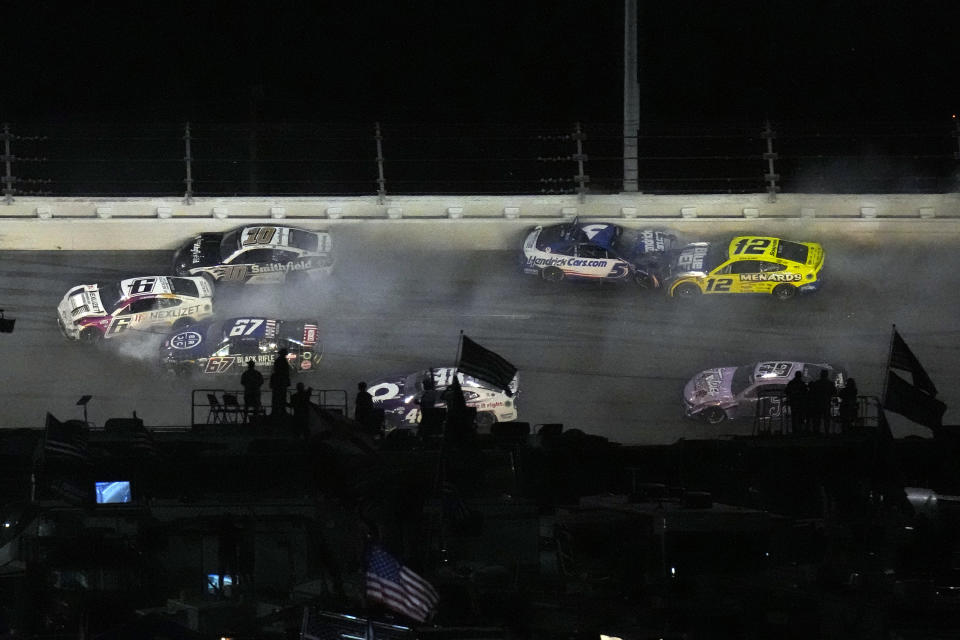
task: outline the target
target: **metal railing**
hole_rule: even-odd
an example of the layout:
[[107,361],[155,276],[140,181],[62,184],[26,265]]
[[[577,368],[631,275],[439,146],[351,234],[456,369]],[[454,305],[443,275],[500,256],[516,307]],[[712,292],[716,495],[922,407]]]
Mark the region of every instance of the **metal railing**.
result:
[[[191,394],[191,426],[214,424],[250,424],[267,415],[270,406],[271,394],[270,390],[261,390],[260,407],[248,412],[244,405],[244,393],[243,389],[204,388],[193,390]],[[348,416],[347,391],[339,389],[319,389],[312,392],[311,401],[322,409]],[[288,391],[287,402],[289,407],[290,395],[293,391]]]
[[[3,198],[8,205],[18,196],[178,196],[188,203],[201,196],[376,196],[381,205],[389,195],[444,194],[508,195],[513,194],[576,194],[581,202],[592,193],[619,193],[624,185],[624,134],[620,123],[574,123],[554,125],[487,124],[386,124],[378,122],[365,125],[300,123],[250,124],[194,123],[172,124],[2,124]],[[837,123],[767,122],[731,123],[645,122],[636,137],[637,190],[650,194],[767,193],[772,201],[781,193],[948,193],[957,191],[960,156],[960,122],[955,119],[930,122],[879,122]]]

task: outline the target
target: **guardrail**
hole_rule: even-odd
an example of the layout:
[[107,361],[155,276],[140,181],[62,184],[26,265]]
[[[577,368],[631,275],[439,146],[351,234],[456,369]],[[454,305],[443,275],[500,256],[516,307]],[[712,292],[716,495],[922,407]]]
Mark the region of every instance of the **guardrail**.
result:
[[[937,241],[950,240],[960,232],[960,193],[943,194],[785,194],[770,203],[764,194],[659,196],[643,194],[594,195],[581,204],[575,196],[416,196],[391,198],[383,205],[374,198],[236,198],[196,199],[188,205],[176,200],[137,198],[18,198],[14,205],[0,207],[0,250],[173,250],[196,233],[228,230],[244,224],[287,224],[312,229],[335,230],[349,226],[373,242],[383,240],[398,248],[404,243],[433,248],[499,250],[517,247],[524,228],[571,219],[616,220],[627,226],[658,226],[696,234],[738,232],[788,236],[800,233],[811,239],[845,234],[873,244],[875,234],[921,234]],[[401,224],[411,233],[397,233]]]

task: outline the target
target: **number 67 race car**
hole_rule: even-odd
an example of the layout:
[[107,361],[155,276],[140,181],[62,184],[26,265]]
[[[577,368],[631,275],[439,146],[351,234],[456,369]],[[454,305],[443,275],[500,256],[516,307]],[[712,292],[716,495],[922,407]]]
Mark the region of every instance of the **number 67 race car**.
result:
[[322,357],[323,350],[319,340],[318,322],[311,320],[281,320],[258,317],[236,317],[221,322],[208,321],[172,332],[162,342],[159,352],[160,366],[168,372],[178,375],[197,373],[207,375],[230,374],[240,375],[251,359],[263,373],[270,370],[280,349],[288,349],[287,359],[293,373],[314,372]]
[[680,298],[696,297],[702,294],[771,294],[779,300],[790,300],[798,293],[817,291],[823,282],[819,276],[824,264],[824,252],[820,244],[808,242],[794,242],[772,237],[741,236],[733,238],[728,245],[702,242],[689,244],[673,254],[666,269],[664,286],[670,296]]
[[661,231],[628,229],[609,223],[582,223],[576,218],[570,223],[536,227],[528,235],[523,243],[522,270],[526,273],[539,276],[544,280],[555,282],[565,280],[634,282],[642,288],[657,288],[660,284],[658,276],[663,255],[676,244],[676,236]]
[[330,233],[280,226],[246,226],[224,233],[204,233],[192,239],[176,252],[174,258],[174,272],[179,275],[203,276],[212,282],[261,284],[282,282],[293,283],[303,280],[308,273],[328,270],[333,266]]
[[90,343],[135,331],[148,331],[159,328],[185,326],[211,316],[213,312],[213,286],[201,277],[146,276],[122,280],[118,283],[80,285],[69,290],[58,305],[57,319],[60,330],[67,339]]

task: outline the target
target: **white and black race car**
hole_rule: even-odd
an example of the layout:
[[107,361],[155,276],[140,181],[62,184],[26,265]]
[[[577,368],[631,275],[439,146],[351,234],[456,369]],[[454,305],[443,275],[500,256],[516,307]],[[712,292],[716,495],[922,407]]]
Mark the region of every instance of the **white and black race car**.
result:
[[386,428],[414,428],[419,424],[421,416],[419,400],[425,390],[424,382],[432,379],[437,398],[434,407],[439,408],[447,407],[442,397],[456,375],[460,383],[467,406],[476,408],[476,426],[482,431],[487,431],[494,423],[517,420],[518,375],[512,380],[508,393],[493,387],[485,382],[459,372],[453,367],[439,367],[420,371],[405,375],[396,375],[383,378],[370,383],[368,391],[372,396],[375,407],[384,409]]
[[64,336],[73,341],[93,342],[134,331],[153,331],[170,327],[183,327],[213,315],[213,286],[202,277],[143,276],[110,283],[80,285],[70,289],[59,303],[57,311],[58,325]]
[[605,222],[583,223],[576,219],[571,222],[546,226],[538,226],[529,232],[523,243],[521,261],[523,272],[540,277],[548,281],[632,282],[642,288],[649,289],[660,287],[659,272],[665,254],[676,245],[677,237],[667,232],[649,229],[636,230]]
[[326,232],[317,232],[292,227],[259,225],[242,227],[225,233],[203,233],[195,237],[176,251],[174,258],[174,272],[179,275],[201,276],[213,282],[258,284],[283,282],[294,283],[311,273],[328,272],[333,264],[330,235]]

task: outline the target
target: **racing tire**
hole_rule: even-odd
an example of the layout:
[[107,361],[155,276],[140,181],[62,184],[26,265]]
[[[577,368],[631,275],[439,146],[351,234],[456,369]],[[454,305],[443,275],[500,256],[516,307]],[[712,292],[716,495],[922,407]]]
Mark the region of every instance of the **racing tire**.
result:
[[715,406],[707,409],[701,414],[704,421],[712,425],[717,425],[722,423],[727,420],[727,414],[720,406]]
[[478,412],[475,417],[474,423],[478,431],[488,432],[492,426],[498,422],[495,414],[490,412]]
[[200,275],[210,286],[215,293],[217,287],[216,280],[213,276],[208,273],[204,272]]
[[687,299],[699,297],[702,294],[700,289],[695,283],[682,283],[675,288],[672,293],[673,298]]
[[772,293],[778,300],[785,301],[793,299],[797,293],[797,289],[792,285],[783,283],[778,285],[774,288]]
[[79,336],[79,341],[84,344],[89,345],[98,345],[103,339],[103,334],[95,329],[91,328],[82,330]]
[[549,267],[541,271],[541,277],[544,281],[557,283],[564,279],[564,272],[560,269],[556,267]]
[[645,290],[656,288],[656,283],[653,277],[644,272],[638,271],[634,275],[633,279],[638,288]]

